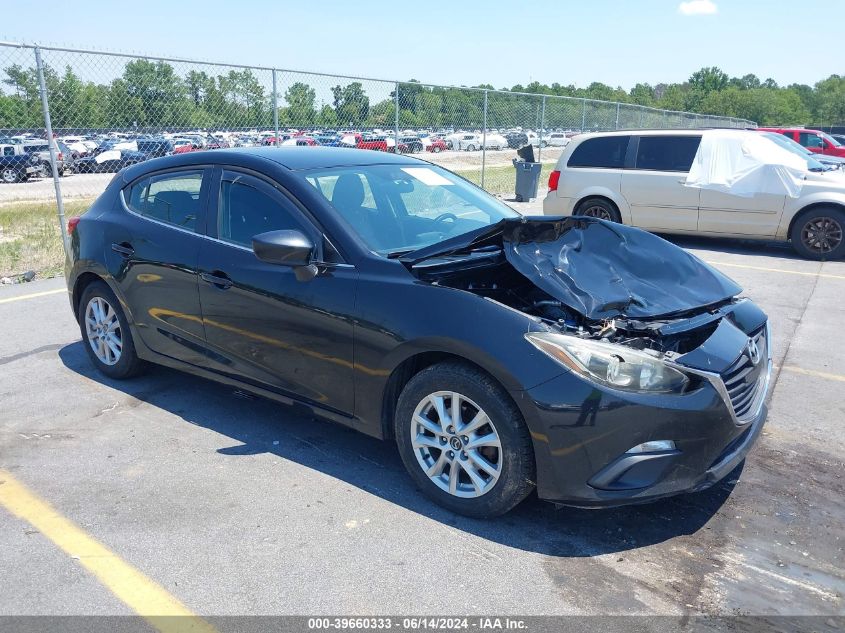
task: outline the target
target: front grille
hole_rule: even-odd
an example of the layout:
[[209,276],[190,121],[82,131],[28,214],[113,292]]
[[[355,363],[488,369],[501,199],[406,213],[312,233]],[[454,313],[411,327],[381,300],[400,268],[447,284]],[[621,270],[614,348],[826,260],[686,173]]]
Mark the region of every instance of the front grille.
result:
[[752,361],[748,348],[744,349],[740,356],[721,376],[736,417],[740,422],[747,422],[746,417],[757,412],[753,410],[755,403],[759,402],[760,391],[765,388],[766,378],[768,371],[768,357],[767,340],[765,326],[752,334],[750,338],[756,345],[759,352],[756,364]]

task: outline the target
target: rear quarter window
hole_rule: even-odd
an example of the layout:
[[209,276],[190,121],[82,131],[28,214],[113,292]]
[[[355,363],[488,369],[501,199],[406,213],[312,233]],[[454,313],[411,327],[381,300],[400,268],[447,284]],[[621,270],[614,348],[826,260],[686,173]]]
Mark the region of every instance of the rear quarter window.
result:
[[192,231],[197,232],[197,219],[200,213],[200,196],[203,179],[203,170],[191,170],[154,175],[137,181],[124,190],[124,196],[129,209],[142,216]]
[[628,145],[631,137],[627,136],[608,136],[606,137],[597,137],[585,140],[575,148],[567,163],[567,167],[586,168],[623,168]]

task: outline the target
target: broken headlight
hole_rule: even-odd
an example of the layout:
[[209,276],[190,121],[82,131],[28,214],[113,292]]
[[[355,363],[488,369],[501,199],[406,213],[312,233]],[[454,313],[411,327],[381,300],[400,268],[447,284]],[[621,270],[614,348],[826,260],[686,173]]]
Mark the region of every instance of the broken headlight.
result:
[[543,352],[566,367],[585,377],[616,389],[639,392],[682,393],[690,379],[685,374],[667,365],[661,360],[647,353],[619,345],[548,332],[534,332],[525,334],[527,340]]

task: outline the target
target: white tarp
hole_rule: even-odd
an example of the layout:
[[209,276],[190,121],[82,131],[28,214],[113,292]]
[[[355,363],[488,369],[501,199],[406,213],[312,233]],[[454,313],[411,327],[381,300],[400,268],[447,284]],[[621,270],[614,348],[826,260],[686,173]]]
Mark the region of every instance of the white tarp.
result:
[[799,197],[805,176],[808,172],[807,162],[801,156],[794,154],[757,132],[736,130],[708,130],[703,133],[702,140],[685,183],[686,186],[719,191],[742,197],[752,197],[758,194],[786,195],[795,198]]
[[121,159],[121,150],[108,150],[103,152],[102,152],[95,157],[95,161],[97,164],[101,164],[106,161],[117,160]]

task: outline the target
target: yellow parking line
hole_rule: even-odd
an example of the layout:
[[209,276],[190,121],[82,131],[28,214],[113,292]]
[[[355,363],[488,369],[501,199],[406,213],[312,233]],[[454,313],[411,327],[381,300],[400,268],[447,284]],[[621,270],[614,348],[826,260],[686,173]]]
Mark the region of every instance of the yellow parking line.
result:
[[52,290],[39,292],[0,299],[0,304],[8,303],[25,300],[33,298],[67,292],[67,288],[61,288]]
[[812,370],[806,369],[800,367],[787,365],[781,367],[782,370],[803,375],[841,382],[845,382],[845,375],[836,374]]
[[216,629],[196,615],[163,588],[131,565],[127,563],[31,492],[6,471],[0,469],[0,505],[20,519],[27,522],[67,554],[75,559],[118,598],[162,633],[216,633]]
[[824,273],[819,273],[789,270],[756,266],[743,264],[739,264],[715,261],[706,261],[707,264],[718,266],[725,266],[771,272],[818,277],[845,280],[845,275],[836,275]]

